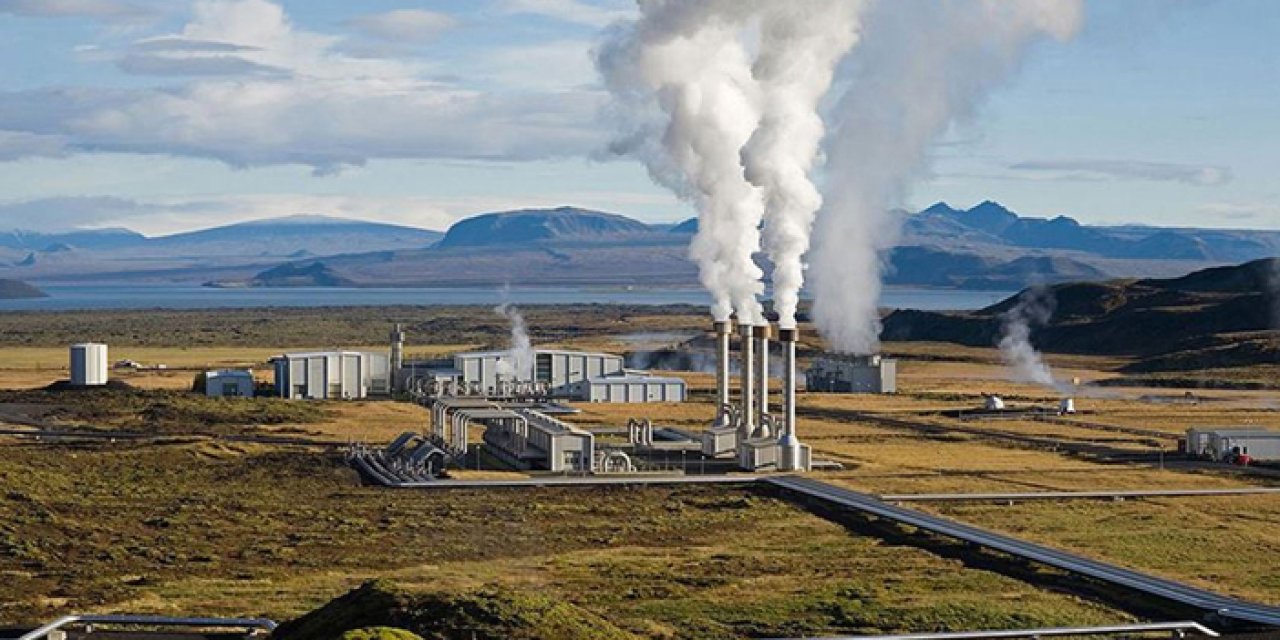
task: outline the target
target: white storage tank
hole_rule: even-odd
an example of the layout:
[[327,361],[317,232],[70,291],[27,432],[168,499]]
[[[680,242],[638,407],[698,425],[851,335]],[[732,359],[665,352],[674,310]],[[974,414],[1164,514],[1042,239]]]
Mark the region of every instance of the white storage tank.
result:
[[70,381],[73,386],[101,386],[106,384],[108,380],[108,348],[106,344],[96,343],[83,343],[71,345],[70,350]]

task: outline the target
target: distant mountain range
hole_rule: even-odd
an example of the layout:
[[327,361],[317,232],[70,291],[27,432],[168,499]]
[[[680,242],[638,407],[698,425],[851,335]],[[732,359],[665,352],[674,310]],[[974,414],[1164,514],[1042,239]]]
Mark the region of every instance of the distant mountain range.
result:
[[[698,227],[696,218],[676,224],[649,225],[618,214],[571,207],[485,213],[459,221],[445,232],[319,216],[299,216],[237,224],[151,239],[123,229],[55,234],[14,233],[0,235],[0,277],[42,282],[109,282],[280,286],[312,280],[352,286],[438,286],[519,284],[698,285],[697,267],[688,259],[688,243]],[[1083,225],[1065,215],[1050,219],[1021,216],[989,200],[966,210],[939,203],[913,214],[903,212],[903,240],[889,257],[887,282],[895,285],[1016,290],[1028,284],[1127,277],[1167,277],[1200,268],[1280,254],[1280,232]],[[323,272],[309,271],[322,259]]]

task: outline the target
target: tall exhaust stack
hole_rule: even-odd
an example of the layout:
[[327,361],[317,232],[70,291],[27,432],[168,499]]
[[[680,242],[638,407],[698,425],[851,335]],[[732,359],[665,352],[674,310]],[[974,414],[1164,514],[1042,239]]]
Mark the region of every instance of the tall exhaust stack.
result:
[[747,324],[740,324],[741,348],[741,416],[740,441],[751,438],[754,434],[755,428],[754,373],[756,368],[754,354],[754,326]]
[[763,325],[755,327],[753,333],[756,343],[757,370],[758,381],[757,416],[756,425],[763,428],[764,422],[761,416],[768,414],[769,396],[769,343],[771,327],[767,322]]
[[405,334],[402,324],[396,322],[390,335],[391,344],[390,355],[390,366],[393,391],[397,392],[402,391],[403,381],[400,373],[403,368],[404,362],[404,354]]
[[716,408],[717,414],[716,425],[725,425],[730,420],[725,408],[730,403],[730,387],[731,383],[729,366],[730,354],[730,338],[732,331],[732,320],[715,321],[717,361],[716,359]]
[[798,330],[794,328],[784,328],[779,330],[779,338],[782,343],[784,357],[783,376],[783,412],[781,430],[778,442],[779,453],[778,466],[780,470],[789,471],[804,470],[800,443],[796,434],[796,345],[798,338]]

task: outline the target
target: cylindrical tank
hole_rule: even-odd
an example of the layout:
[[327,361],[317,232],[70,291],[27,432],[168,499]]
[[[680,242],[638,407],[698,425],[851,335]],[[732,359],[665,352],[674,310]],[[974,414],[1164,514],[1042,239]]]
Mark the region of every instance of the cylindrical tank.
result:
[[73,386],[97,386],[106,385],[108,378],[108,345],[97,343],[83,343],[70,346],[70,381]]

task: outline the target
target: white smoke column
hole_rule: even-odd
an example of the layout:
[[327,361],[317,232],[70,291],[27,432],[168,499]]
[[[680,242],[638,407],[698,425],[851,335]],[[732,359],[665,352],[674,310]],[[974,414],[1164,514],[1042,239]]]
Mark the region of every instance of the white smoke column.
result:
[[1030,341],[1032,327],[1047,325],[1056,305],[1054,299],[1045,287],[1030,287],[1023,292],[1015,305],[1002,315],[1001,337],[998,344],[1002,357],[1017,381],[1034,383],[1054,388],[1058,386],[1050,370]]
[[760,118],[759,91],[751,75],[751,63],[742,36],[757,3],[746,0],[639,0],[640,19],[614,26],[596,53],[596,63],[614,99],[615,115],[631,132],[612,146],[613,152],[634,154],[644,160],[653,179],[693,203],[699,214],[699,228],[689,251],[699,266],[701,281],[713,296],[712,312],[717,320],[726,320],[735,309],[742,323],[759,323],[764,317],[757,297],[763,292],[762,273],[752,256],[760,247],[759,225],[764,214],[761,193],[744,178],[739,154]]
[[1015,71],[1026,47],[1047,35],[1062,41],[1074,35],[1083,17],[1081,0],[894,0],[875,4],[865,19],[861,42],[850,57],[851,67],[846,90],[833,112],[832,134],[828,140],[823,209],[818,212],[809,269],[815,321],[833,349],[845,353],[874,353],[878,348],[879,321],[878,304],[884,255],[896,243],[900,222],[889,210],[901,203],[912,180],[923,171],[929,146],[953,124],[971,118],[986,95]]
[[511,324],[511,343],[509,351],[510,356],[499,360],[498,364],[499,374],[506,376],[518,381],[533,381],[534,352],[528,332],[526,321],[517,308],[509,302],[504,302],[494,308],[495,312],[507,318]]
[[865,4],[860,0],[790,0],[768,4],[761,15],[759,51],[752,71],[762,90],[763,109],[759,125],[741,155],[747,179],[765,191],[764,246],[775,268],[772,275],[774,305],[781,328],[794,328],[800,291],[804,283],[803,256],[808,251],[814,217],[823,200],[810,177],[825,130],[818,105],[831,86],[835,66],[857,41],[860,14]]

